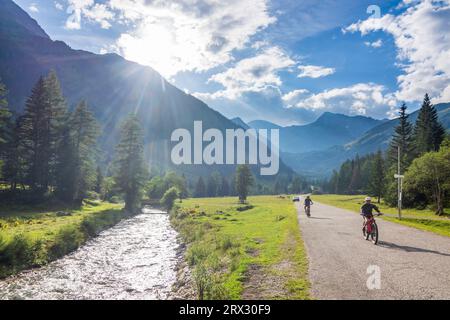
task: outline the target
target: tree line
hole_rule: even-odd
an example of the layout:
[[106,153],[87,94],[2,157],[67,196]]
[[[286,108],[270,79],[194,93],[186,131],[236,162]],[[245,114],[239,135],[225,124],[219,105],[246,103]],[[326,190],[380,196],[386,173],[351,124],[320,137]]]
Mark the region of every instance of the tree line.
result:
[[14,116],[7,107],[7,89],[0,81],[0,137],[1,179],[9,187],[2,190],[2,201],[14,200],[15,202],[32,204],[49,200],[57,200],[70,205],[80,205],[90,192],[102,192],[105,188],[110,193],[121,194],[125,201],[125,208],[130,211],[135,211],[138,207],[147,174],[144,164],[143,143],[143,135],[138,119],[132,114],[123,123],[112,166],[111,184],[107,185],[101,169],[98,165],[100,153],[97,141],[101,133],[100,126],[86,102],[81,100],[73,111],[69,111],[55,71],[51,71],[47,76],[39,78],[26,102],[23,113]]
[[424,98],[416,123],[411,124],[405,103],[400,108],[398,122],[388,149],[385,153],[381,151],[362,157],[358,156],[343,163],[339,170],[335,170],[330,179],[323,187],[325,191],[337,194],[357,194],[366,193],[378,198],[378,202],[382,197],[390,205],[395,205],[397,201],[397,182],[393,176],[399,171],[405,175],[404,184],[404,196],[403,201],[405,206],[416,207],[424,207],[430,204],[434,204],[437,215],[442,215],[444,211],[444,206],[449,204],[450,190],[450,140],[443,126],[439,121],[437,110],[432,104],[427,93]]

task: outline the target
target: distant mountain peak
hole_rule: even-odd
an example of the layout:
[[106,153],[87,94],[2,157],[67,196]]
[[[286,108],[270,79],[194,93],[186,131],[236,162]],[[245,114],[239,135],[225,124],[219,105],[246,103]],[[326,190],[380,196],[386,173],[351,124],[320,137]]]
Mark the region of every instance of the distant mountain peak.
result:
[[50,39],[50,38],[47,34],[31,16],[15,3],[11,0],[0,0],[0,30],[8,30],[9,35],[13,34],[21,36],[33,35],[34,36]]
[[264,120],[255,120],[248,123],[248,124],[251,128],[258,129],[278,129],[282,128],[282,127],[274,123]]
[[230,120],[237,125],[243,128],[244,129],[248,129],[249,127],[249,125],[243,121],[240,117],[234,117],[236,118],[230,119]]

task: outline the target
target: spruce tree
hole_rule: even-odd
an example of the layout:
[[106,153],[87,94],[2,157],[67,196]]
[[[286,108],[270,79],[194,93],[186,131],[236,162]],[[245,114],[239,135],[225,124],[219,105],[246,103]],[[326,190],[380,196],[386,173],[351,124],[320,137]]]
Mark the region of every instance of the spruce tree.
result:
[[202,177],[199,177],[198,181],[197,182],[195,187],[194,196],[197,198],[205,197],[206,193],[206,187],[204,181]]
[[431,103],[429,96],[426,94],[421,108],[419,114],[416,124],[414,128],[414,137],[416,149],[416,155],[420,156],[427,152],[439,150],[440,145],[443,140],[445,136],[445,130],[442,125],[439,121],[437,111]]
[[230,187],[227,179],[223,176],[222,175],[221,188],[221,195],[224,196],[229,196],[230,194]]
[[397,167],[398,159],[398,147],[400,147],[401,157],[400,162],[402,173],[410,165],[414,157],[413,127],[409,120],[409,116],[407,113],[407,107],[405,103],[403,103],[400,109],[398,118],[399,122],[395,129],[389,149],[389,159],[391,166]]
[[146,178],[147,172],[145,168],[143,148],[143,134],[137,117],[132,115],[122,124],[120,140],[116,148],[115,162],[115,174],[114,178],[117,189],[124,194],[125,202],[125,209],[129,212],[134,213],[139,210],[142,193]]
[[6,100],[7,91],[5,85],[0,81],[0,157],[4,157],[8,143],[12,140],[12,132],[14,125],[12,118],[12,114],[8,108],[7,98]]
[[27,169],[26,178],[27,182],[33,190],[38,190],[45,191],[49,185],[50,180],[49,171],[51,156],[51,150],[49,142],[50,138],[49,131],[49,122],[50,122],[48,110],[50,109],[49,102],[48,92],[46,88],[44,77],[41,77],[34,86],[31,94],[26,103],[25,111],[19,134],[19,138],[24,151],[24,159],[27,165]]
[[96,173],[96,179],[94,191],[101,195],[103,194],[103,191],[104,177],[100,166],[97,166]]
[[79,204],[85,197],[87,191],[92,189],[95,185],[96,179],[95,161],[97,153],[96,152],[96,144],[99,133],[99,127],[93,115],[89,110],[85,101],[82,101],[76,108],[70,118],[70,126],[74,133],[73,140],[76,157],[76,177],[74,191],[74,201]]
[[26,103],[24,116],[19,134],[22,147],[23,147],[25,160],[27,164],[27,182],[33,190],[46,191],[55,181],[55,175],[57,151],[62,134],[66,112],[65,102],[55,73],[51,72],[47,78],[40,77],[32,90],[32,92]]
[[383,156],[382,152],[379,150],[372,161],[370,173],[369,188],[369,193],[377,197],[379,203],[386,187],[385,182],[385,168]]
[[61,200],[69,204],[72,204],[74,200],[75,188],[77,177],[77,155],[73,136],[73,132],[68,123],[62,133],[60,144],[58,149],[55,169],[56,173],[55,178],[56,188],[55,192],[57,197]]
[[249,191],[249,189],[252,185],[254,181],[252,174],[248,165],[240,165],[237,167],[236,174],[236,189],[239,199],[240,202],[243,203],[246,201]]
[[45,79],[45,85],[48,93],[49,105],[48,115],[49,123],[49,135],[50,157],[50,173],[53,184],[54,181],[55,170],[56,164],[57,148],[59,148],[62,134],[65,129],[68,113],[66,102],[63,96],[60,84],[55,71],[51,70],[49,74]]

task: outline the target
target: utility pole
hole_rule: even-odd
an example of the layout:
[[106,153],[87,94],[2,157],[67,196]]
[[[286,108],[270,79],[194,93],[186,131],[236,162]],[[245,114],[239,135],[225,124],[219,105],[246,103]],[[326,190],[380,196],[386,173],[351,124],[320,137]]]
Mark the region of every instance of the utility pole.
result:
[[401,221],[402,217],[402,192],[403,180],[404,176],[402,175],[401,174],[401,163],[400,165],[401,149],[399,145],[398,147],[398,173],[394,175],[394,179],[395,177],[398,181],[398,217]]

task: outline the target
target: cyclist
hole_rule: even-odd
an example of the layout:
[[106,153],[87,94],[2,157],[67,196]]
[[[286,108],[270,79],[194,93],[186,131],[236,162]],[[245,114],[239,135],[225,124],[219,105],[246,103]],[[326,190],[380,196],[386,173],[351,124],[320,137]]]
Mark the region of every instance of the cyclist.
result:
[[305,199],[304,204],[304,208],[307,213],[308,211],[306,210],[311,208],[309,207],[313,204],[314,204],[310,197],[311,196],[307,196]]
[[365,203],[361,206],[361,214],[363,217],[364,221],[363,226],[363,230],[364,230],[367,220],[367,219],[372,217],[373,215],[373,210],[374,210],[380,214],[382,214],[381,213],[378,207],[375,205],[371,203],[371,199],[370,197],[366,197],[365,199]]

